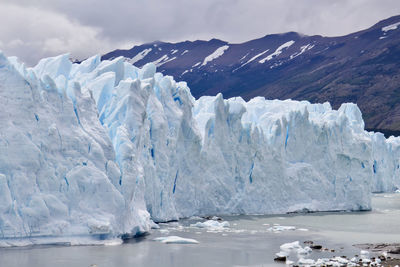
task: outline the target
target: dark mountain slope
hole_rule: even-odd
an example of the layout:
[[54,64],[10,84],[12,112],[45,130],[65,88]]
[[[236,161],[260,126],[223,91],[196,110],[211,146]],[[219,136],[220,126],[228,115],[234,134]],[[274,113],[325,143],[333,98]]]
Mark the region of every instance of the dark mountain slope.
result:
[[222,92],[225,97],[241,96],[247,100],[255,96],[264,96],[268,98],[307,100],[314,102],[322,102],[329,101],[335,109],[343,102],[356,102],[362,111],[367,128],[388,131],[400,131],[400,16],[396,16],[380,22],[368,29],[348,35],[339,37],[305,36],[294,32],[270,35],[240,44],[232,44],[219,40],[184,42],[174,44],[159,42],[137,46],[129,50],[117,50],[102,56],[106,59],[122,56],[135,65],[141,66],[149,62],[155,62],[159,70],[165,74],[172,75],[178,80],[186,80],[194,96],[213,95]]

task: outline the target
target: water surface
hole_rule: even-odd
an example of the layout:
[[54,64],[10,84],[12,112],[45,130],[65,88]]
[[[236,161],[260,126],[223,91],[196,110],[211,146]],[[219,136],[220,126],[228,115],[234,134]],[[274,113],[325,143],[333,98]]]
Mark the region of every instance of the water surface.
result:
[[[18,266],[49,267],[57,266],[62,267],[99,266],[191,266],[285,266],[284,264],[274,263],[273,259],[281,244],[289,242],[311,240],[328,248],[335,249],[335,252],[313,252],[311,258],[338,256],[352,256],[360,251],[353,244],[363,243],[396,242],[400,241],[400,228],[397,224],[400,220],[400,194],[380,194],[373,197],[373,211],[368,212],[338,213],[325,213],[295,214],[276,216],[238,216],[222,217],[229,222],[231,227],[222,231],[209,231],[189,226],[200,219],[184,220],[176,223],[160,224],[160,230],[152,230],[151,234],[138,239],[134,239],[117,246],[45,246],[37,247],[0,249],[0,265],[9,267]],[[153,241],[155,237],[174,235],[195,239],[201,243],[198,244],[164,244]],[[275,223],[284,226],[294,226],[297,230],[277,232],[268,231]]]

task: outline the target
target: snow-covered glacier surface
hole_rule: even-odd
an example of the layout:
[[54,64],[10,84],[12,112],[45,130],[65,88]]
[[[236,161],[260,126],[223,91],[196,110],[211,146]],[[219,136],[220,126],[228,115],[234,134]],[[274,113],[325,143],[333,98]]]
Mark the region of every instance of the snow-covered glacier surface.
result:
[[101,61],[98,55],[78,64],[72,64],[66,55],[44,59],[34,68],[27,68],[14,57],[7,58],[0,52],[0,234],[3,244],[20,237],[82,237],[107,238],[136,235],[148,231],[155,221],[166,221],[194,215],[223,214],[265,214],[301,211],[352,210],[370,209],[371,191],[393,191],[399,186],[399,168],[400,140],[396,138],[385,139],[382,134],[365,132],[360,110],[353,104],[343,104],[339,110],[332,110],[330,103],[312,104],[308,102],[268,100],[260,97],[246,102],[240,98],[223,99],[222,95],[194,100],[185,82],[175,82],[173,78],[156,72],[155,65],[149,64],[139,69],[119,58],[109,61]]

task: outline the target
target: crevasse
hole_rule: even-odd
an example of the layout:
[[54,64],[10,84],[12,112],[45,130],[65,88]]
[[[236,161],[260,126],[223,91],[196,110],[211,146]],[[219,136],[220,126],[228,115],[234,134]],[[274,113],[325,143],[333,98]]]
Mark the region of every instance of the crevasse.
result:
[[147,64],[141,70],[119,58],[109,61],[101,61],[99,56],[92,57],[79,64],[72,64],[66,55],[41,60],[37,66],[28,69],[14,57],[8,58],[0,54],[0,194],[0,238],[6,240],[23,237],[52,236],[92,236],[100,238],[131,236],[148,231],[155,221],[165,221],[195,215],[218,214],[266,214],[292,212],[306,210],[320,211],[335,210],[366,210],[371,208],[371,191],[393,191],[399,187],[399,138],[385,139],[382,134],[366,132],[360,111],[355,104],[344,104],[336,111],[328,104],[311,104],[305,101],[279,100],[267,100],[259,96],[247,102],[240,98],[223,99],[222,95],[202,97],[195,101],[185,82],[175,82],[172,77],[156,73],[155,64]]

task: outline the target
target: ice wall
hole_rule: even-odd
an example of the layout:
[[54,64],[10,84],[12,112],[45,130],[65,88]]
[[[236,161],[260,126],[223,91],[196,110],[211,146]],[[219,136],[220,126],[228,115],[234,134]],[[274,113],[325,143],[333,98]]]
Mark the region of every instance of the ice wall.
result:
[[148,230],[151,225],[150,217],[157,222],[194,215],[217,214],[260,214],[281,213],[308,210],[359,210],[370,209],[370,191],[391,191],[399,187],[399,138],[385,139],[382,134],[365,132],[360,110],[353,104],[343,104],[339,110],[332,110],[329,103],[312,104],[308,102],[268,100],[255,98],[247,102],[240,98],[223,99],[221,95],[194,100],[185,82],[175,82],[173,78],[157,73],[154,64],[148,64],[140,70],[118,58],[111,61],[101,61],[97,55],[79,64],[72,64],[66,55],[45,59],[33,68],[27,68],[15,58],[7,58],[0,55],[0,102],[3,108],[0,117],[0,237],[87,235],[118,236],[123,234],[132,235]]
[[[115,160],[115,149],[106,131],[99,121],[96,105],[91,93],[82,94],[80,84],[69,80],[74,67],[66,56],[41,61],[36,68],[28,69],[18,63],[15,58],[7,59],[0,53],[0,101],[1,105],[0,120],[0,238],[10,238],[44,236],[63,236],[68,235],[81,236],[90,235],[113,236],[122,233],[136,233],[149,230],[150,220],[143,200],[137,200],[133,206],[131,200],[123,195],[124,187],[117,185],[121,175],[120,168]],[[134,192],[136,188],[132,186],[129,191]],[[74,95],[71,101],[67,94]]]

